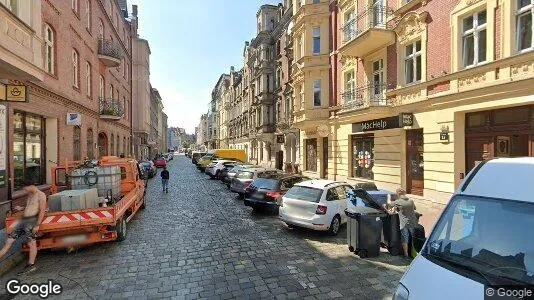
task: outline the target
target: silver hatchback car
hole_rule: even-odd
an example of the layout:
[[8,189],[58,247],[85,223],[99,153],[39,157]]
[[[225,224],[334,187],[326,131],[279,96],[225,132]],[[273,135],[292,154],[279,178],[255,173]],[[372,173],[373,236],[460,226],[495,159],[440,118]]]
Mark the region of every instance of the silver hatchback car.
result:
[[258,168],[248,168],[239,171],[232,180],[230,186],[230,191],[237,193],[242,197],[244,196],[245,190],[253,181],[254,179],[271,174],[278,173],[282,171],[276,169]]

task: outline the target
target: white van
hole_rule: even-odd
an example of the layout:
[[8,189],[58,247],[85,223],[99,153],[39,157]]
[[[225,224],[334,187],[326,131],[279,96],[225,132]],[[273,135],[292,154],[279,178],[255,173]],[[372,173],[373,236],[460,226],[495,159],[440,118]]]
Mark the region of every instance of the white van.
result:
[[470,172],[448,204],[437,222],[419,255],[415,258],[401,279],[394,296],[394,300],[443,299],[484,299],[485,293],[497,295],[498,290],[488,290],[488,285],[534,285],[534,157],[527,158],[500,158],[482,162]]

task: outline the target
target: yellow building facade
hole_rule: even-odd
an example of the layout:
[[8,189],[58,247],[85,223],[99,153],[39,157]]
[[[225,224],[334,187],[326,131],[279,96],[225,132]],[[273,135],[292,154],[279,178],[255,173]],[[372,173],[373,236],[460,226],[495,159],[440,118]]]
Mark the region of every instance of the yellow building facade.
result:
[[[304,108],[296,107],[295,118],[301,131],[301,160],[305,174],[350,182],[373,181],[380,187],[393,190],[403,186],[410,193],[441,204],[446,203],[465,175],[481,161],[495,157],[534,156],[534,43],[527,19],[532,16],[534,4],[514,1],[486,0],[472,1],[466,0],[414,1],[407,3],[395,0],[355,1],[339,1],[335,10],[330,9],[330,15],[337,23],[339,29],[330,56],[339,55],[338,61],[330,66],[335,104],[325,103],[325,108],[313,108],[312,80],[321,78],[323,67],[312,67],[310,72],[301,72],[297,79],[304,83]],[[295,84],[295,106],[299,100],[299,88]],[[316,169],[306,163],[311,159],[316,160]],[[298,35],[294,35],[296,45]],[[316,152],[311,151],[315,144]]]

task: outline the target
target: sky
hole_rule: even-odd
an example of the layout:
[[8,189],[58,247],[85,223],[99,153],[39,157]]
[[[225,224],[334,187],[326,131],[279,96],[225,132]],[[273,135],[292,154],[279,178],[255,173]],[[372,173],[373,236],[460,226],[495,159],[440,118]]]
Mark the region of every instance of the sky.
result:
[[138,4],[139,30],[140,37],[149,41],[151,51],[150,62],[150,80],[153,87],[158,89],[163,100],[165,112],[168,116],[168,126],[185,128],[186,132],[192,134],[199,122],[201,114],[207,112],[213,87],[222,73],[229,73],[230,67],[234,65],[237,71],[244,65],[242,55],[245,41],[252,39],[256,32],[256,13],[262,4],[276,4],[281,1],[269,0],[206,0],[202,1],[176,0],[129,0],[129,13],[133,4]]

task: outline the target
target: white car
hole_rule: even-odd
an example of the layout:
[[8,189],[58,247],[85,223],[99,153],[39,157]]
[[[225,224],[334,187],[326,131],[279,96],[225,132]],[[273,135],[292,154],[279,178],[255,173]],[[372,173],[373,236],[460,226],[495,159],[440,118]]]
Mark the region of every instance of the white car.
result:
[[205,169],[205,173],[209,175],[212,178],[218,178],[219,174],[224,168],[227,165],[232,164],[236,165],[236,162],[232,160],[215,160]]
[[353,188],[347,183],[338,181],[326,180],[310,180],[296,184],[285,194],[280,202],[279,213],[279,218],[290,227],[296,226],[303,227],[320,231],[329,231],[330,234],[335,235],[338,233],[341,225],[347,222],[347,217],[344,211],[347,206],[347,191]]

